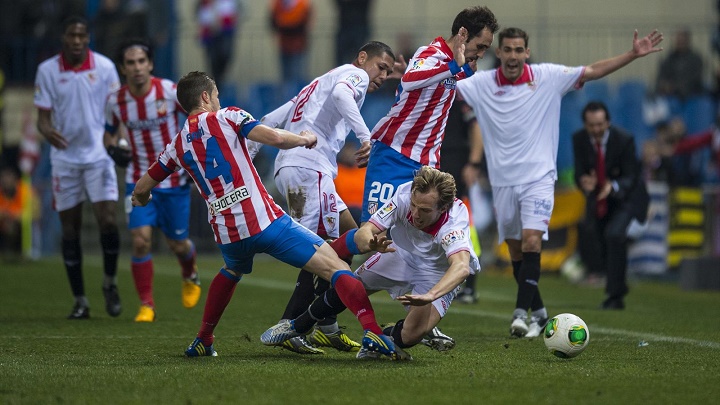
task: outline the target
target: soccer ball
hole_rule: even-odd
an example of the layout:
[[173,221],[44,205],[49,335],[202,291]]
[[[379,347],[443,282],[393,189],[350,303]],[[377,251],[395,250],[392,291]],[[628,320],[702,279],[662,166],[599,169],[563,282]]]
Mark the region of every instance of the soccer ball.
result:
[[570,358],[575,357],[582,353],[589,343],[589,329],[583,320],[574,314],[564,313],[551,318],[547,323],[544,330],[544,342],[549,351],[559,358]]

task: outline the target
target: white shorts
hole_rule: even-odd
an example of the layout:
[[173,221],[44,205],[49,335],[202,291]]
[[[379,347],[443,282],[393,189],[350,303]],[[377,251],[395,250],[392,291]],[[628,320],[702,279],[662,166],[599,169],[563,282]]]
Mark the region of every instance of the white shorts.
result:
[[[366,290],[370,293],[383,290],[388,292],[393,299],[405,294],[425,294],[443,278],[439,273],[435,279],[425,277],[421,280],[411,276],[409,280],[395,280],[403,277],[404,274],[416,274],[417,270],[411,269],[395,251],[387,253],[375,253],[356,270],[355,275],[363,284]],[[433,305],[441,317],[444,317],[453,300],[460,291],[460,285],[457,288],[432,302]],[[407,310],[410,306],[405,306]]]
[[307,228],[324,238],[339,238],[339,213],[348,208],[337,193],[333,180],[329,175],[313,170],[300,167],[283,167],[275,174],[275,181],[278,189],[286,199],[289,215],[295,220]]
[[108,158],[97,162],[85,164],[71,164],[63,162],[52,162],[52,177],[54,204],[56,211],[60,212],[72,208],[85,201],[86,195],[92,203],[104,201],[118,201],[118,193],[117,178],[113,160]]
[[498,227],[498,242],[502,243],[506,239],[522,240],[522,229],[528,229],[544,231],[543,240],[548,240],[548,227],[554,204],[554,190],[555,184],[554,175],[550,173],[541,179],[532,183],[514,186],[500,187],[492,187],[494,205]]

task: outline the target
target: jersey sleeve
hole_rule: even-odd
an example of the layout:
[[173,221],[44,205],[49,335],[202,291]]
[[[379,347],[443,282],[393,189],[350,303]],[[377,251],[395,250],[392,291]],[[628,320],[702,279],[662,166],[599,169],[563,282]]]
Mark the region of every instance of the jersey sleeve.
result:
[[346,122],[349,127],[356,135],[361,142],[370,141],[370,132],[362,117],[358,105],[358,101],[363,99],[368,90],[369,78],[364,71],[359,71],[350,73],[335,84],[332,91],[332,98],[336,105],[337,109]]
[[560,89],[560,94],[564,95],[573,90],[577,90],[583,87],[583,83],[581,80],[585,70],[585,66],[570,67],[562,65],[550,64],[541,64],[537,66],[549,74],[556,88]]
[[441,246],[445,252],[447,257],[464,250],[470,252],[474,251],[470,239],[469,216],[467,208],[464,204],[456,200],[450,212],[450,221],[444,225],[437,234],[437,241]]
[[450,64],[440,59],[440,55],[435,52],[433,47],[425,47],[420,49],[408,64],[408,67],[401,80],[402,90],[409,91],[426,87],[454,76],[450,69]]
[[261,118],[260,122],[272,128],[284,128],[286,124],[287,119],[295,105],[296,97],[295,97],[284,104],[280,107],[272,111],[263,117]]
[[114,112],[115,107],[117,104],[117,92],[110,95],[107,102],[105,106],[105,130],[109,133],[115,135],[119,127],[120,123],[120,119]]
[[37,71],[35,82],[34,99],[34,105],[38,108],[48,110],[52,109],[53,105],[52,104],[53,92],[52,81],[46,69],[45,70],[43,64]]
[[251,130],[256,126],[260,124],[260,121],[256,120],[251,114],[246,111],[236,107],[228,107],[220,111],[224,111],[223,116],[233,127],[238,134],[246,138]]

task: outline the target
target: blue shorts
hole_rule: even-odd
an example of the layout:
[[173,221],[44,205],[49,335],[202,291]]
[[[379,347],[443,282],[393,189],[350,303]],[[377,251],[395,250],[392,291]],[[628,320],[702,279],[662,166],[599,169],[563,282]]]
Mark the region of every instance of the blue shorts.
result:
[[421,164],[401,154],[383,143],[376,141],[372,147],[365,177],[361,222],[367,222],[371,216],[375,212],[393,196],[397,187],[413,179]]
[[135,183],[126,183],[126,208],[128,228],[133,229],[144,226],[158,227],[171,240],[183,240],[188,238],[189,232],[190,200],[190,189],[189,183],[183,186],[166,189],[153,188],[151,201],[145,207],[133,207],[129,200],[135,187]]
[[240,274],[249,274],[252,270],[253,258],[256,253],[265,253],[294,267],[302,268],[316,252],[316,246],[322,246],[324,240],[306,228],[292,220],[289,215],[285,214],[270,224],[265,230],[251,237],[232,243],[218,245],[222,253],[227,269]]

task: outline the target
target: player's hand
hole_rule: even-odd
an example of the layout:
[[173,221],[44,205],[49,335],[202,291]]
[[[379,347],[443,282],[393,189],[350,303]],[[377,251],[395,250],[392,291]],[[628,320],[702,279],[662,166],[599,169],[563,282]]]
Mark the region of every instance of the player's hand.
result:
[[62,150],[66,149],[68,145],[68,141],[55,129],[51,129],[48,135],[45,137],[51,145],[58,149]]
[[134,191],[131,196],[131,201],[133,206],[146,206],[152,198],[152,194],[150,193],[144,193],[136,194]]
[[372,251],[376,251],[382,253],[396,252],[396,249],[389,246],[392,244],[392,240],[388,239],[385,235],[378,237],[378,235],[373,235],[373,239],[369,240],[369,249]]
[[361,146],[354,154],[355,160],[357,167],[362,168],[367,166],[370,152],[371,148],[371,143],[368,141],[364,141]]
[[402,54],[400,54],[394,64],[394,65],[392,74],[388,75],[387,79],[401,79],[405,72],[407,68],[407,63]]
[[597,199],[599,201],[608,197],[612,191],[612,185],[609,181],[605,183],[603,187],[598,194]]
[[633,53],[638,57],[642,57],[648,54],[661,51],[664,49],[661,47],[655,47],[663,41],[663,34],[658,32],[657,30],[654,30],[646,36],[641,39],[638,39],[638,32],[639,31],[635,30],[633,40]]
[[434,301],[434,297],[427,293],[425,294],[417,295],[407,294],[397,297],[396,300],[401,302],[404,305],[419,306],[423,306],[431,303]]
[[131,150],[119,146],[113,145],[109,145],[107,148],[108,155],[112,158],[116,165],[122,168],[126,168],[132,159],[132,154]]
[[468,32],[465,27],[461,27],[458,32],[456,41],[455,45],[453,49],[454,59],[459,67],[463,66],[466,62],[465,57],[465,44],[468,39]]
[[311,132],[307,130],[302,130],[299,135],[304,138],[306,142],[304,145],[305,148],[310,149],[314,148],[317,144],[317,136]]
[[476,58],[467,62],[467,63],[473,72],[476,72],[477,70],[477,58]]
[[580,180],[580,185],[582,189],[585,193],[589,193],[593,191],[597,184],[597,178],[596,174],[593,169],[590,174],[585,175],[581,175]]

